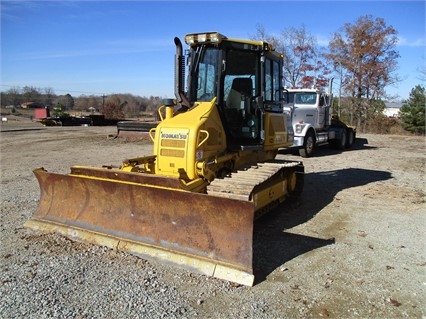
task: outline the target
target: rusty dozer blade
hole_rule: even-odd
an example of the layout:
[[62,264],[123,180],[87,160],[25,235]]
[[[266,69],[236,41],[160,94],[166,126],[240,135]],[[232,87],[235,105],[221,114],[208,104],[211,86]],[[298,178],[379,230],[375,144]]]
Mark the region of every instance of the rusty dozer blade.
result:
[[[41,196],[38,208],[30,220],[25,223],[25,227],[46,232],[56,232],[74,240],[89,242],[129,252],[147,259],[159,260],[164,263],[180,266],[191,271],[250,286],[253,286],[252,251],[254,207],[253,202],[218,197],[162,186],[162,182],[154,181],[160,177],[152,175],[148,177],[144,174],[117,172],[120,177],[115,179],[102,177],[99,169],[84,169],[85,175],[51,173],[41,168],[34,171],[40,185]],[[137,175],[145,175],[139,183]],[[114,171],[104,169],[110,176]]]

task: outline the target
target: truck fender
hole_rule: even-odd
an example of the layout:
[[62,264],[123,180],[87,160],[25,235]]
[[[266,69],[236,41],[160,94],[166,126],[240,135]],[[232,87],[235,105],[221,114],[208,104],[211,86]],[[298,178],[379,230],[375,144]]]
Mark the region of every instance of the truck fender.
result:
[[307,126],[303,128],[299,143],[299,155],[303,157],[311,157],[313,154],[316,147],[317,142],[317,138],[315,130],[311,125],[305,125]]
[[303,126],[301,133],[296,133],[296,126],[301,124],[296,123],[293,128],[295,133],[295,136],[301,136],[305,137],[308,131],[308,130],[312,129],[313,132],[316,137],[316,133],[314,128],[311,124],[307,123],[304,123],[302,124]]

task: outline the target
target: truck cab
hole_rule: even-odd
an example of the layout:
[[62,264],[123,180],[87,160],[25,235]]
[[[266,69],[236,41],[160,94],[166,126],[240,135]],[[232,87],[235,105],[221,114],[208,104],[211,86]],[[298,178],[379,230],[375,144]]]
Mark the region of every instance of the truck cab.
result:
[[293,115],[292,124],[297,124],[301,122],[306,123],[312,123],[317,130],[321,130],[328,127],[330,124],[330,95],[322,90],[310,89],[294,89],[289,92],[289,101],[287,101],[287,108],[292,109]]
[[290,89],[285,89],[284,99],[285,103],[284,111],[291,117],[292,124],[294,132],[294,143],[292,147],[299,149],[299,154],[303,157],[308,157],[312,156],[316,147],[325,144],[329,144],[339,149],[343,149],[352,146],[355,135],[354,129],[348,127],[342,122],[332,115],[331,109],[332,103],[332,94],[322,89],[312,88],[292,88]]

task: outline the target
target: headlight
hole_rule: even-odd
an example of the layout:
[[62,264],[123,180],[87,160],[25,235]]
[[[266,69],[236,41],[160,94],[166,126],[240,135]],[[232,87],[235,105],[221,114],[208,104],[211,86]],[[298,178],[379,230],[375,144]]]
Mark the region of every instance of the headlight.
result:
[[226,37],[221,34],[217,32],[208,32],[210,33],[205,33],[187,34],[185,37],[185,41],[187,45],[201,44],[204,43],[219,43]]

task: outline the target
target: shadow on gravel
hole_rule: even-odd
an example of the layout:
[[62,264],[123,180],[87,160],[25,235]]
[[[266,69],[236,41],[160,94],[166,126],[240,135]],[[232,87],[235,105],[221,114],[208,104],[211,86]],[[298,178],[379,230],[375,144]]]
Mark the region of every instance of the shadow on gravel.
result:
[[308,221],[333,201],[336,194],[343,190],[376,182],[392,179],[391,172],[363,169],[351,168],[345,169],[305,174],[305,185],[301,196],[298,200],[286,202],[255,222],[254,228],[253,251],[253,266],[256,283],[263,281],[273,271],[291,259],[315,249],[335,243],[334,238],[325,239],[290,233],[285,231]]
[[[354,143],[352,147],[344,150],[341,150],[335,149],[327,145],[320,146],[316,148],[313,157],[321,157],[334,155],[339,154],[343,152],[353,151],[366,150],[372,150],[377,148],[378,147],[368,145],[368,140],[365,138],[357,138]],[[294,155],[299,156],[298,149],[280,149],[279,154],[290,154]]]

